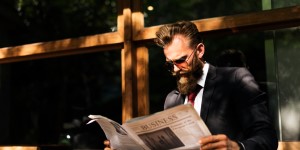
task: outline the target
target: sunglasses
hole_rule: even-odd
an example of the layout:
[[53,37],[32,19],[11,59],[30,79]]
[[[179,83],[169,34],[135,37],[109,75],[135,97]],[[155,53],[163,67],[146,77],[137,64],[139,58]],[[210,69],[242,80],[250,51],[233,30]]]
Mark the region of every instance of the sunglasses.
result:
[[173,60],[166,58],[171,61],[166,61],[164,67],[165,65],[166,69],[170,72],[174,72],[174,65],[176,65],[179,69],[183,69],[187,68],[189,64],[188,63],[189,58],[193,55],[196,50],[196,49],[188,56],[184,56],[178,59],[174,60]]

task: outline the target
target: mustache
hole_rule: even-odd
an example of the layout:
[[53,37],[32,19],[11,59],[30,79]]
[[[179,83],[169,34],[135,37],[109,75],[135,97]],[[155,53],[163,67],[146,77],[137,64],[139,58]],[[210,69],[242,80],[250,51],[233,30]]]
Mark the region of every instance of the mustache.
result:
[[174,72],[173,71],[172,76],[178,77],[183,75],[187,75],[191,73],[190,71],[186,70],[180,70],[182,71]]

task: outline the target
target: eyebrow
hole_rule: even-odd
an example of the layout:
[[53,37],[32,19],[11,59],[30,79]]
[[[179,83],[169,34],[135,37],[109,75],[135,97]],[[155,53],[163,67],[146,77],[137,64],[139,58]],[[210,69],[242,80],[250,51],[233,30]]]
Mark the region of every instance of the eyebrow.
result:
[[185,60],[188,56],[189,55],[186,55],[181,57],[177,59],[175,59],[173,60],[166,57],[167,61],[169,60],[170,61],[176,61],[184,58],[185,56]]

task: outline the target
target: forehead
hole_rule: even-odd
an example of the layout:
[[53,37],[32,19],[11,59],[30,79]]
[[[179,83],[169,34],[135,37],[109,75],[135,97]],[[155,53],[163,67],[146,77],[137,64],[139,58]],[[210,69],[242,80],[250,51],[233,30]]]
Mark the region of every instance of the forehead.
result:
[[181,35],[175,35],[171,43],[165,46],[164,49],[164,53],[167,58],[172,59],[177,59],[185,55],[191,50],[189,46],[189,40],[183,36]]

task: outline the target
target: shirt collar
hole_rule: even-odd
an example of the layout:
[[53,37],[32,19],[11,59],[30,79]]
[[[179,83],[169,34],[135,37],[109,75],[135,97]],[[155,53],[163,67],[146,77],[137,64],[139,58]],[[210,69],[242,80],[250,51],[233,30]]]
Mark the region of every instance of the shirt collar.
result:
[[205,63],[203,67],[203,74],[200,79],[199,79],[197,83],[201,86],[204,87],[205,86],[205,82],[208,72],[209,68],[209,64],[207,63]]

